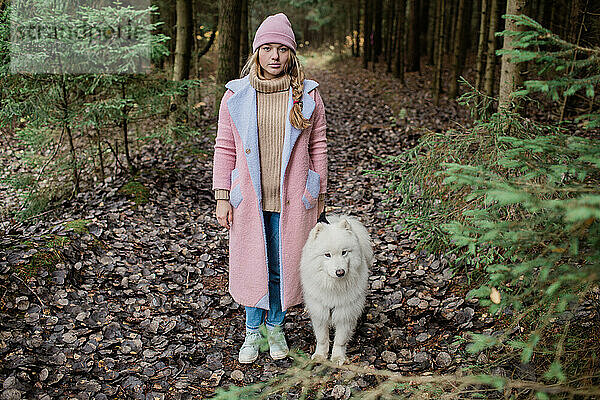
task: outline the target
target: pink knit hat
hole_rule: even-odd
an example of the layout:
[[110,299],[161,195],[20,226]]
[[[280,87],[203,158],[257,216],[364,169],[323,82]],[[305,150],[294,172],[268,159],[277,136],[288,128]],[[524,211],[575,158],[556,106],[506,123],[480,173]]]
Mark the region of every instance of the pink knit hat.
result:
[[253,43],[253,52],[265,43],[276,43],[284,45],[296,52],[296,47],[295,36],[289,20],[286,15],[282,13],[279,13],[275,15],[268,16],[257,29]]

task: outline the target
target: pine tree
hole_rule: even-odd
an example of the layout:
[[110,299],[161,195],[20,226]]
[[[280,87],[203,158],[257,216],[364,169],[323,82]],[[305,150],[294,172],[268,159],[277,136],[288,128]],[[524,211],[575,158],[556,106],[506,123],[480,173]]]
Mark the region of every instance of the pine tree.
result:
[[[458,255],[457,263],[468,272],[484,274],[483,284],[469,293],[494,315],[511,316],[507,322],[513,327],[518,324],[520,330],[508,329],[500,336],[474,335],[468,350],[475,353],[496,345],[507,354],[517,352],[521,363],[529,364],[535,352],[538,366],[545,366],[544,380],[561,383],[578,376],[568,376],[576,369],[568,364],[575,360],[565,357],[565,351],[578,352],[577,343],[584,339],[585,331],[569,325],[578,307],[595,296],[600,278],[600,140],[572,135],[560,126],[540,123],[522,116],[510,109],[504,109],[476,122],[473,128],[449,131],[441,133],[429,132],[422,136],[417,147],[390,159],[394,166],[378,173],[389,177],[402,202],[397,214],[406,231],[418,226],[422,233],[419,245],[437,253],[450,251]],[[555,101],[580,91],[590,98],[600,81],[600,49],[583,47],[563,40],[526,15],[504,16],[525,29],[501,33],[512,38],[513,49],[497,52],[510,55],[513,62],[532,62],[540,67],[540,79],[524,81],[524,90],[512,94],[522,96],[536,91],[548,94]],[[487,108],[487,103],[477,100],[484,95],[474,89],[462,96],[461,101],[475,108]],[[576,119],[584,128],[600,127],[600,112],[593,111]],[[557,321],[565,325],[557,335],[555,328]]]
[[[102,21],[117,27],[123,21],[134,21],[138,28],[139,40],[128,41],[126,36],[116,37],[123,39],[116,47],[113,41],[96,41],[95,48],[110,56],[103,59],[88,56],[89,43],[66,39],[67,46],[53,58],[43,51],[36,53],[30,51],[32,45],[44,49],[49,45],[60,46],[42,36],[38,41],[25,41],[22,46],[11,42],[12,53],[8,54],[8,34],[0,32],[0,52],[3,62],[0,67],[0,78],[3,82],[0,104],[0,127],[14,133],[26,150],[21,157],[24,172],[20,172],[10,177],[10,183],[24,191],[20,209],[11,211],[20,217],[29,217],[41,212],[51,201],[72,195],[89,187],[97,180],[104,181],[112,164],[114,173],[133,174],[137,171],[135,148],[139,142],[153,138],[168,140],[166,125],[154,124],[155,130],[140,129],[140,125],[159,116],[166,118],[171,97],[198,83],[194,81],[170,82],[160,75],[132,73],[137,67],[148,68],[148,61],[157,61],[168,53],[163,43],[169,39],[163,35],[150,33],[157,30],[157,24],[148,23],[148,16],[157,11],[155,7],[139,10],[129,7],[115,6],[95,9],[82,7],[75,14],[67,15],[50,7],[36,13],[33,17],[36,22],[46,17],[48,25],[60,27],[67,32],[79,21]],[[59,61],[68,56],[80,61],[68,67],[78,67],[77,74],[61,68]],[[12,73],[22,70],[27,71],[41,66],[54,73]],[[186,126],[177,127],[177,135],[195,133]],[[26,25],[28,21],[25,15],[19,22]],[[68,172],[71,179],[63,179]],[[5,19],[10,11],[6,9]]]

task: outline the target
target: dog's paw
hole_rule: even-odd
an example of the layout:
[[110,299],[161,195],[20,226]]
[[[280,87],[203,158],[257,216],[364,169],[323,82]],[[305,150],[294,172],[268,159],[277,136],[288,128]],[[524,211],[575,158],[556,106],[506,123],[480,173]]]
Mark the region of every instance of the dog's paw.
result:
[[331,360],[331,361],[339,366],[343,365],[346,360],[346,356],[344,355],[335,355],[337,356],[332,355]]
[[327,355],[329,351],[329,345],[326,343],[320,343],[322,344],[317,343],[315,350],[315,351],[312,356],[312,360],[318,359],[325,360],[327,359]]
[[334,347],[332,351],[331,358],[331,362],[335,363],[340,366],[346,361],[346,358],[345,349],[341,348],[338,348]]

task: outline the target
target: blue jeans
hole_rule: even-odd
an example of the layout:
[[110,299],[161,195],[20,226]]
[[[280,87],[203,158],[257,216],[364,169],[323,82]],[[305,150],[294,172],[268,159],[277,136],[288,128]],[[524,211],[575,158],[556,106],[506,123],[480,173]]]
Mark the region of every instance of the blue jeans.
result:
[[268,285],[269,293],[269,310],[253,307],[245,307],[246,315],[246,327],[249,329],[258,329],[259,325],[264,321],[266,316],[266,325],[272,327],[282,325],[286,312],[282,311],[280,295],[280,277],[279,242],[279,227],[280,213],[264,211],[263,213],[264,219],[267,243],[267,253],[269,276],[269,281]]

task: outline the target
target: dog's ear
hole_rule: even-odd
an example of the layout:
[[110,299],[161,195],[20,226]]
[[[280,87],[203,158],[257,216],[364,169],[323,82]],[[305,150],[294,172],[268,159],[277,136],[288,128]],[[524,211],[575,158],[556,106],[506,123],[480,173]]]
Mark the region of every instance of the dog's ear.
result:
[[345,229],[349,231],[352,231],[352,227],[350,223],[347,219],[343,219],[342,221],[341,219],[340,226],[344,229]]
[[316,239],[316,238],[323,228],[323,223],[319,222],[315,225],[315,226],[311,232],[311,235],[313,240]]

